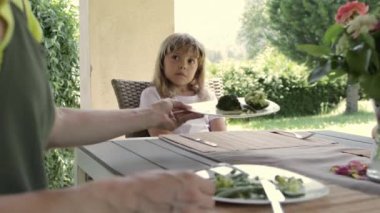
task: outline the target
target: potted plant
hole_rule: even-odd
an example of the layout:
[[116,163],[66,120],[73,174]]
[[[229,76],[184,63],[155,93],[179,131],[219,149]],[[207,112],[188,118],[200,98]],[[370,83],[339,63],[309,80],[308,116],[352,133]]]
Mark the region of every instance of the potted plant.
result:
[[366,95],[374,100],[376,116],[378,125],[374,135],[376,143],[376,149],[372,152],[371,162],[367,171],[367,175],[371,180],[380,181],[380,1],[375,8],[370,8],[374,10],[369,11],[369,6],[364,3],[356,1],[349,1],[339,8],[335,17],[336,23],[329,27],[324,36],[320,45],[306,44],[302,45],[298,45],[298,49],[307,53],[320,59],[320,63],[310,74],[308,78],[309,83],[313,83],[325,76],[332,78],[336,78],[346,74],[351,82],[358,82]]

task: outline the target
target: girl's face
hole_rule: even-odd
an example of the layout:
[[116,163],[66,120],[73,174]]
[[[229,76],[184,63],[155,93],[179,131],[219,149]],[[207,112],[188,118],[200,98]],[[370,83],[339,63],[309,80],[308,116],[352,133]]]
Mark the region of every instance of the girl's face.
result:
[[180,89],[187,90],[187,85],[193,80],[197,70],[198,66],[198,58],[196,53],[190,48],[182,48],[171,53],[166,55],[164,59],[164,72],[165,76],[172,84]]

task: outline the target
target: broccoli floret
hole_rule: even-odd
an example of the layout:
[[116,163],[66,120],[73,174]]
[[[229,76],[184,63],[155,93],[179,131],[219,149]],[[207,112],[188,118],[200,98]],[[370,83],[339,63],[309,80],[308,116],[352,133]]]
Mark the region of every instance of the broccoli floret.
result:
[[264,92],[260,91],[252,91],[245,96],[245,100],[246,104],[257,110],[260,110],[266,108],[269,104],[269,102],[265,100],[267,99],[267,98]]
[[225,95],[221,97],[220,97],[216,106],[217,108],[221,110],[228,111],[240,110],[242,109],[239,101],[236,95]]

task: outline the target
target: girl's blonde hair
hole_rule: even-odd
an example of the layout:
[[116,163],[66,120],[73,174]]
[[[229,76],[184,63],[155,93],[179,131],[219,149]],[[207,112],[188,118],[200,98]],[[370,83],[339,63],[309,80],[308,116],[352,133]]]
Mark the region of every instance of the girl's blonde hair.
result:
[[174,33],[169,36],[163,41],[159,50],[158,56],[156,61],[154,77],[152,84],[156,87],[158,92],[162,98],[173,97],[175,96],[177,92],[175,88],[171,82],[165,77],[164,66],[164,62],[165,56],[169,54],[182,48],[187,48],[185,49],[192,50],[197,55],[198,65],[193,81],[189,85],[189,89],[193,91],[202,99],[208,100],[209,95],[204,87],[205,85],[205,51],[203,45],[190,35],[185,33]]

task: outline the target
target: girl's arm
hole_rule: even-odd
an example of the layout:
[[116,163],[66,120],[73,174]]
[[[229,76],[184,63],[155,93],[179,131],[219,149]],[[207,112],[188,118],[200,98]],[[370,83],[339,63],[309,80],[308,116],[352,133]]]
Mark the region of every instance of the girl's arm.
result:
[[[224,118],[218,118],[212,117],[210,121],[209,122],[209,127],[210,131],[227,131],[226,122]],[[212,92],[209,91],[211,90],[206,90],[206,92],[211,100],[217,100],[217,99],[216,95]],[[210,117],[209,118],[210,120]]]
[[227,130],[226,125],[225,119],[223,118],[216,118],[210,121],[210,131],[225,131]]

